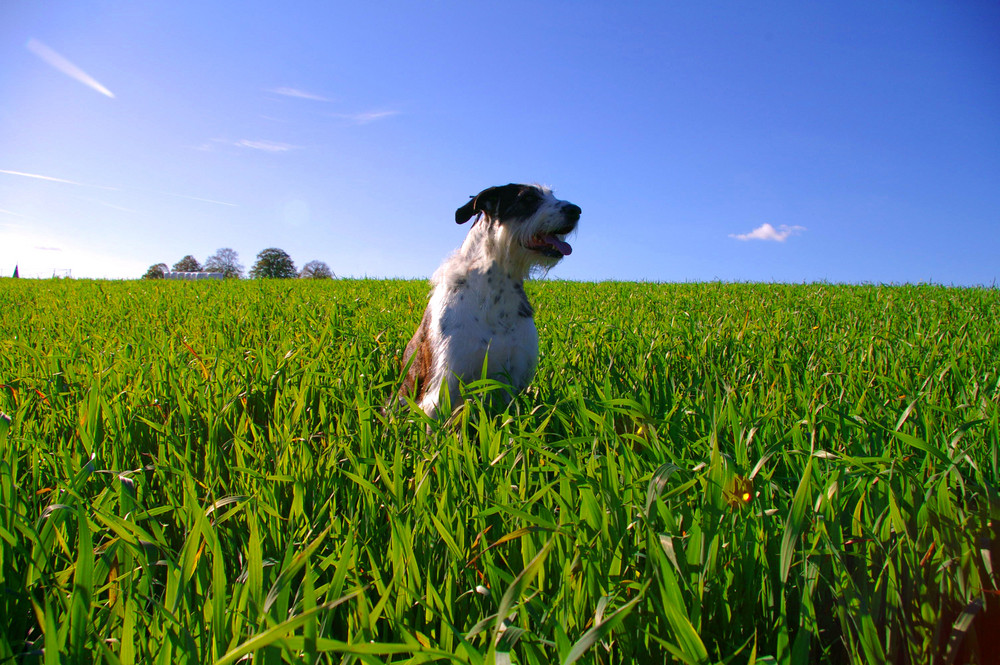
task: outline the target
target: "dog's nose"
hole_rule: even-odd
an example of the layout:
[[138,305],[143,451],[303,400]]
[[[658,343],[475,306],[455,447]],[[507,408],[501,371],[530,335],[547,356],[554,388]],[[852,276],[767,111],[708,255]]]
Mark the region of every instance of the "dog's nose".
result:
[[562,209],[564,216],[574,221],[578,220],[582,212],[581,208],[574,204],[566,204]]

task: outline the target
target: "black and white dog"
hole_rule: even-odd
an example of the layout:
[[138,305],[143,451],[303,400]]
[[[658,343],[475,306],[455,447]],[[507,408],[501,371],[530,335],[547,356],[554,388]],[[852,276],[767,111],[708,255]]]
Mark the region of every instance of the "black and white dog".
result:
[[403,363],[410,365],[400,391],[400,399],[409,396],[432,418],[438,413],[443,387],[452,405],[460,403],[460,384],[481,378],[485,360],[487,377],[502,381],[519,391],[526,387],[534,375],[538,354],[538,335],[523,283],[534,269],[549,269],[573,250],[564,237],[575,229],[582,211],[577,205],[557,199],[549,188],[536,185],[509,184],[485,189],[456,211],[455,220],[459,225],[476,217],[463,245],[440,266],[432,278],[432,292],[421,323],[404,351]]

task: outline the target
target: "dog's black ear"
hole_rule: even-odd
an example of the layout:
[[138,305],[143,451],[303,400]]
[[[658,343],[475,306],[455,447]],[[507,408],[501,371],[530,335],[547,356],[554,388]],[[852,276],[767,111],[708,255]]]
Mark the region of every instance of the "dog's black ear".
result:
[[457,224],[463,224],[477,214],[476,205],[477,197],[470,197],[470,201],[456,211],[455,218]]
[[513,204],[522,190],[524,186],[512,183],[504,186],[489,187],[481,192],[456,211],[456,223],[461,224],[465,223],[475,215],[481,213],[496,217]]

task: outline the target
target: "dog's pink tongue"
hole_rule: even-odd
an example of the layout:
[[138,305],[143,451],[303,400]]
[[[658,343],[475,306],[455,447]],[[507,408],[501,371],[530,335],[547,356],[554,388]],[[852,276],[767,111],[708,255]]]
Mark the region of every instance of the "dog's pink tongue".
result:
[[552,246],[564,256],[571,254],[572,248],[569,244],[561,240],[554,236],[544,236],[543,241]]

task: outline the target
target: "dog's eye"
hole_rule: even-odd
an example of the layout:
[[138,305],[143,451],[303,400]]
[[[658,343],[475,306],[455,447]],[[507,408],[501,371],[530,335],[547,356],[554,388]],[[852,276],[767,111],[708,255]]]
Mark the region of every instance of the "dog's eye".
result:
[[511,217],[528,217],[535,213],[541,201],[541,197],[529,190],[521,193],[508,209],[507,215]]

